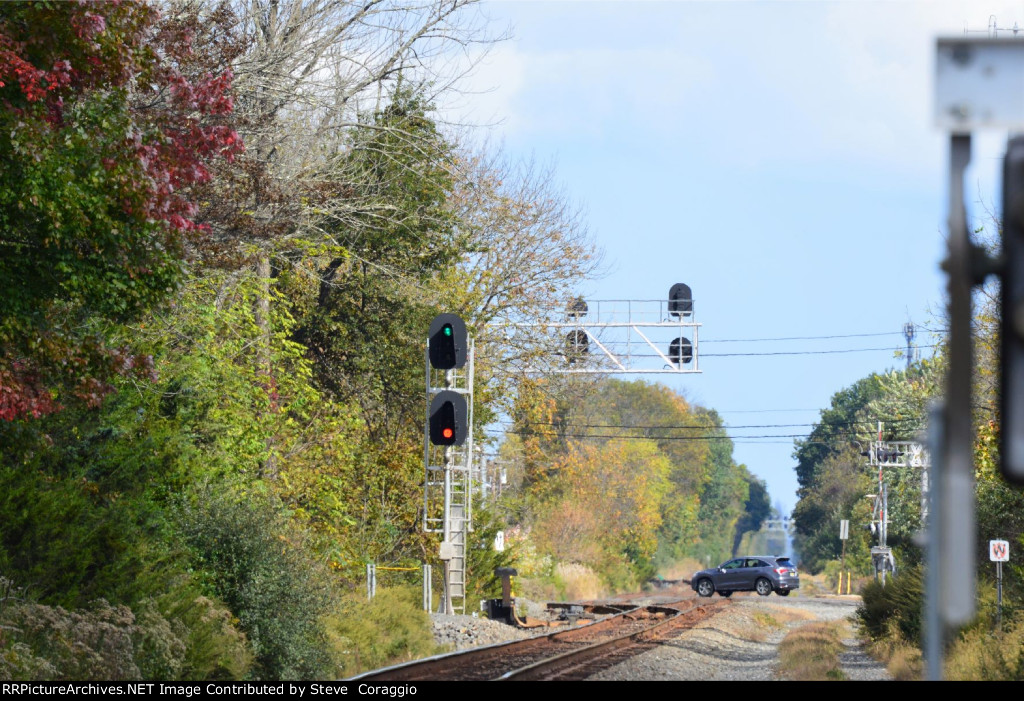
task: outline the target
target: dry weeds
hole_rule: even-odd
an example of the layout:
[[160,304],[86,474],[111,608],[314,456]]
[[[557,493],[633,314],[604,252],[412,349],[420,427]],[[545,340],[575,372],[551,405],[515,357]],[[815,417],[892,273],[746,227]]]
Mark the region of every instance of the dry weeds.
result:
[[588,567],[584,565],[575,563],[558,563],[554,569],[554,579],[559,590],[563,592],[565,600],[575,601],[582,600],[596,599],[607,595],[607,587],[603,584],[599,575]]
[[900,631],[896,620],[889,621],[887,634],[882,638],[871,643],[868,649],[872,657],[886,664],[886,668],[894,680],[903,681],[921,680],[923,671],[923,663],[920,649],[904,640]]
[[946,658],[946,677],[951,680],[978,681],[1013,680],[1018,681],[1024,679],[1024,624],[1011,621],[1004,632],[991,631],[986,627],[980,627],[964,632],[953,645]]
[[839,655],[844,649],[841,640],[842,622],[819,623],[803,625],[788,634],[779,645],[780,667],[781,674],[788,679],[798,681],[817,681],[842,680],[846,678],[840,667]]

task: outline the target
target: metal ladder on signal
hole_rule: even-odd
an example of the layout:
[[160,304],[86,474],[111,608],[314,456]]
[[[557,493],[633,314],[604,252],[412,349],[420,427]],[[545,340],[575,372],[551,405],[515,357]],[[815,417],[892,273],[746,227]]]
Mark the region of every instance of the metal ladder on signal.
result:
[[452,546],[452,558],[449,563],[449,581],[452,610],[457,613],[465,614],[466,582],[466,553],[467,533],[469,521],[468,500],[470,498],[468,474],[464,472],[456,472],[451,484],[450,503],[450,515],[451,521],[450,542]]

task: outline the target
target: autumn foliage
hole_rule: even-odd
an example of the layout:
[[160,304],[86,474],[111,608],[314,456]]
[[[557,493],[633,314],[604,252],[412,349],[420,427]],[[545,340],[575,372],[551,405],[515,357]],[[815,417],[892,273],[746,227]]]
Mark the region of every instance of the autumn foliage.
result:
[[0,312],[0,420],[53,413],[72,397],[95,406],[110,389],[108,380],[117,374],[150,373],[151,364],[108,337],[99,321],[128,321],[167,297],[182,272],[182,233],[198,229],[188,188],[208,181],[210,159],[231,159],[242,150],[241,140],[226,120],[232,111],[231,71],[196,76],[183,74],[178,65],[191,51],[186,35],[166,31],[159,14],[149,5],[131,2],[5,3],[0,9],[0,161],[0,276],[7,286]]
[[668,569],[682,560],[711,558],[718,561],[731,555],[742,531],[757,530],[770,509],[764,489],[733,457],[731,444],[716,413],[688,402],[683,396],[660,384],[603,379],[590,382],[535,381],[520,384],[515,416],[516,439],[505,446],[507,459],[515,465],[523,522],[540,551],[557,563],[581,566],[600,577],[608,588],[634,587],[660,569]]
[[671,462],[649,441],[608,441],[600,446],[571,444],[567,452],[558,458],[553,467],[558,476],[559,493],[544,510],[544,514],[537,526],[537,533],[543,547],[560,561],[588,564],[598,572],[624,572],[633,564],[642,565],[652,560],[657,550],[658,530],[662,523],[660,508],[662,499],[669,490],[668,474],[671,470]]

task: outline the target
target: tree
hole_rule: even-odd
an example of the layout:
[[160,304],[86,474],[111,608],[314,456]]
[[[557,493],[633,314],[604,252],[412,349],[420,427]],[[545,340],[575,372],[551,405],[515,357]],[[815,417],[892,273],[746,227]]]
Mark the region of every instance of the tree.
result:
[[[557,394],[550,380],[520,390],[515,414],[515,436],[503,451],[519,473],[517,516],[525,526],[534,525],[549,554],[610,569],[603,573],[613,580],[616,563],[595,534],[619,528],[602,522],[610,506],[592,502],[603,497],[581,495],[587,489],[600,493],[609,488],[611,478],[591,464],[605,462],[643,485],[658,488],[643,493],[644,508],[656,510],[628,561],[636,577],[652,574],[655,566],[671,566],[684,557],[726,557],[732,552],[734,535],[742,516],[756,529],[767,511],[767,496],[761,484],[732,459],[732,448],[716,412],[692,406],[682,397],[662,385],[604,379],[584,383],[566,383],[577,394]],[[621,458],[625,445],[638,452],[632,462]],[[761,485],[760,493],[750,487],[751,482]]]
[[[365,132],[368,117],[382,112],[402,86],[416,85],[432,91],[423,95],[425,105],[452,88],[463,69],[447,72],[454,65],[462,65],[451,55],[476,43],[487,44],[486,23],[473,14],[477,0],[368,0],[172,0],[171,13],[189,23],[221,27],[209,40],[229,48],[217,53],[235,77],[236,118],[248,148],[238,167],[225,174],[231,185],[209,192],[202,214],[214,233],[199,252],[213,262],[233,267],[257,264],[266,278],[302,260],[309,244],[343,249],[331,232],[365,231],[365,202],[346,187],[354,181],[359,167],[349,158],[353,132]],[[404,139],[410,151],[418,147],[415,132],[405,133],[397,122],[375,128],[393,130],[395,139]],[[389,214],[379,209],[374,214],[378,221]]]
[[[707,413],[691,406],[682,396],[662,385],[638,381],[630,382],[608,379],[597,383],[585,401],[576,404],[568,420],[569,425],[594,426],[581,432],[598,436],[616,434],[649,439],[670,462],[671,467],[667,476],[670,486],[660,503],[661,525],[658,532],[659,562],[667,564],[692,553],[701,529],[699,513],[702,507],[702,494],[712,479],[713,468],[707,435],[714,427],[713,421]],[[707,516],[717,529],[722,525],[720,514],[712,513]],[[603,426],[618,427],[609,430]]]
[[536,529],[538,538],[547,550],[561,561],[586,563],[602,574],[614,585],[624,585],[634,578],[642,580],[654,574],[653,560],[657,547],[657,533],[661,521],[660,502],[668,487],[669,462],[651,442],[636,440],[614,440],[595,446],[571,442],[568,452],[557,461],[556,468],[559,474],[557,494],[542,508],[542,515]]
[[871,535],[868,529],[871,521],[871,504],[863,496],[872,491],[871,478],[863,467],[863,459],[855,449],[848,448],[844,451],[830,456],[817,466],[815,480],[800,492],[800,498],[794,510],[794,516],[800,537],[798,543],[801,562],[813,572],[821,571],[828,561],[839,559],[843,545],[839,537],[841,520],[850,520],[850,539],[847,544],[847,562],[851,569],[865,570],[871,567],[867,549],[871,546]]
[[745,467],[736,463],[732,456],[732,441],[728,438],[716,412],[709,409],[708,413],[713,420],[714,428],[708,431],[709,441],[709,479],[700,492],[700,508],[698,513],[699,541],[693,552],[694,556],[710,556],[713,561],[722,561],[732,555],[733,537],[749,497],[748,474]]
[[7,3],[0,10],[0,155],[5,165],[0,174],[0,275],[7,285],[0,312],[0,418],[9,420],[53,412],[72,395],[95,405],[110,388],[106,381],[116,373],[151,371],[149,362],[109,343],[108,326],[132,319],[164,299],[181,277],[182,235],[198,229],[187,189],[208,179],[207,163],[219,155],[230,159],[241,150],[241,142],[229,126],[217,122],[232,110],[230,71],[191,82],[175,66],[175,58],[189,48],[160,30],[159,16],[145,4]]
[[[879,376],[873,374],[834,394],[829,407],[821,412],[821,417],[806,440],[799,440],[795,442],[794,457],[798,462],[796,469],[798,481],[802,489],[813,484],[816,469],[830,456],[838,454],[855,439],[871,435],[870,423],[856,423],[865,419],[861,412],[870,401],[880,396],[882,392]],[[814,529],[814,524],[808,524],[808,529]]]
[[[432,299],[416,293],[440,268],[453,262],[460,250],[455,220],[448,214],[447,200],[452,187],[450,147],[427,114],[429,109],[416,94],[402,91],[380,112],[367,119],[364,129],[352,132],[348,163],[339,177],[352,178],[333,184],[364,204],[350,227],[326,217],[321,224],[338,246],[331,256],[321,256],[315,278],[285,273],[301,296],[303,323],[296,336],[315,360],[319,385],[342,401],[360,404],[371,436],[378,440],[394,440],[422,419],[422,339],[436,309]],[[398,134],[412,135],[409,141]]]
[[[475,334],[477,351],[475,388],[485,403],[496,402],[505,412],[511,409],[518,387],[527,381],[527,375],[564,360],[564,333],[552,333],[540,327],[511,326],[516,323],[546,321],[563,312],[567,301],[579,294],[580,287],[601,274],[602,255],[590,237],[581,208],[573,204],[557,184],[553,170],[530,162],[513,162],[498,151],[464,145],[458,149],[453,192],[449,202],[463,240],[460,263],[442,270],[430,288],[438,298],[455,301],[455,312],[462,314]],[[554,376],[548,382],[564,385]]]
[[748,497],[744,506],[744,513],[737,522],[733,542],[733,554],[736,554],[744,533],[751,531],[759,531],[764,521],[772,514],[767,485],[762,481],[750,475],[747,479],[748,487]]

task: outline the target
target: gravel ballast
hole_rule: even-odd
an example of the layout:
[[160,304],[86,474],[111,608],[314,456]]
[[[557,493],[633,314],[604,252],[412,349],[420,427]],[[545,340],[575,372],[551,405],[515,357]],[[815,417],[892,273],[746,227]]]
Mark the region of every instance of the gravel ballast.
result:
[[521,639],[529,637],[537,632],[516,628],[505,623],[471,615],[459,615],[431,614],[435,642],[448,647],[450,651],[457,651]]
[[[690,629],[664,640],[656,647],[591,676],[591,680],[637,681],[650,680],[765,681],[785,679],[779,668],[778,646],[787,633],[796,628],[813,622],[851,619],[859,602],[859,597],[760,597],[755,595],[735,594],[726,610]],[[518,629],[507,624],[475,616],[432,614],[435,640],[451,650],[461,650],[530,637],[539,631]],[[891,680],[883,665],[869,656],[856,638],[842,640],[847,650],[839,655],[842,670],[847,679],[856,681]],[[765,620],[777,621],[779,626],[767,626]]]
[[[857,598],[838,598],[763,597],[734,595],[732,607],[665,641],[656,648],[636,656],[590,677],[591,680],[665,680],[764,681],[785,679],[779,668],[778,646],[787,633],[795,628],[818,621],[832,621],[851,617],[859,603]],[[865,653],[856,639],[843,640],[847,650],[839,657],[846,679],[861,681],[891,679],[884,667]],[[766,628],[763,622],[768,616],[784,624],[779,628]]]

